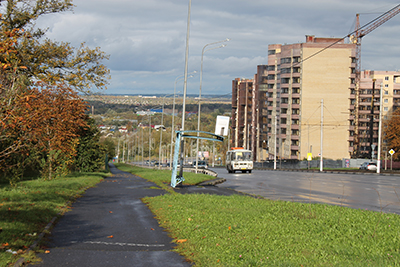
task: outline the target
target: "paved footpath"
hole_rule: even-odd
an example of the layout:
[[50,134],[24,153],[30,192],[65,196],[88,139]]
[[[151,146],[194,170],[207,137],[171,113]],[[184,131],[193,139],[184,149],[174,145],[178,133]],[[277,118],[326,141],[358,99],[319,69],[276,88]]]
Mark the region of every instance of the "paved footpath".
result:
[[129,173],[120,171],[111,165],[112,177],[107,178],[95,187],[87,190],[85,194],[72,205],[72,210],[61,217],[52,231],[48,245],[50,253],[37,254],[43,261],[39,264],[29,266],[43,267],[82,266],[86,267],[119,266],[191,266],[183,257],[176,253],[171,251],[174,245],[172,240],[158,223],[146,205],[142,203],[141,198],[148,196],[156,196],[164,194],[163,190],[154,189],[155,184]]

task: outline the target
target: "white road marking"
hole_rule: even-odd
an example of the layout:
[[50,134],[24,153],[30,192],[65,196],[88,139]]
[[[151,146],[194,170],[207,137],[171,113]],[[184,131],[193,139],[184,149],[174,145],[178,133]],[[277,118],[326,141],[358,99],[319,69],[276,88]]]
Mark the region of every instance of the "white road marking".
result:
[[[162,244],[142,244],[128,243],[114,242],[116,243],[98,241],[85,241],[84,244],[91,244],[108,245],[114,245],[123,246],[140,247],[163,247],[166,245]],[[79,243],[76,241],[71,241],[71,243]]]

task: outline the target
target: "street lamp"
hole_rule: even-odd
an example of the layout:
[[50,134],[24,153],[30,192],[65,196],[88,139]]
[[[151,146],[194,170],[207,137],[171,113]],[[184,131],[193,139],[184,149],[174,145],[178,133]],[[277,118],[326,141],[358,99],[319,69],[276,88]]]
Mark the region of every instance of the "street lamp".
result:
[[[172,115],[172,121],[171,138],[170,163],[170,168],[172,171],[172,161],[173,147],[172,145],[174,141],[173,142],[174,131],[175,123],[174,125],[175,111],[175,104],[176,88],[177,82],[182,79],[184,75],[180,75],[175,79],[174,88],[173,108]],[[197,71],[192,71],[194,72],[189,73],[189,78],[193,77],[196,72],[197,74]],[[177,92],[180,93],[181,91]],[[184,117],[184,114],[183,115]]]
[[[211,50],[225,47],[227,45],[223,44],[222,45],[215,47],[213,47],[206,49],[207,46],[213,45],[225,42],[227,42],[231,39],[228,38],[224,40],[211,43],[205,45],[202,50],[201,61],[200,80],[198,107],[198,125],[197,130],[200,131],[200,126],[201,106],[201,98],[202,82],[203,62],[203,57],[205,52]],[[196,142],[196,171],[195,171],[197,174],[198,167],[198,163],[199,143],[199,139],[197,139]],[[197,133],[197,136],[199,136],[199,133]]]

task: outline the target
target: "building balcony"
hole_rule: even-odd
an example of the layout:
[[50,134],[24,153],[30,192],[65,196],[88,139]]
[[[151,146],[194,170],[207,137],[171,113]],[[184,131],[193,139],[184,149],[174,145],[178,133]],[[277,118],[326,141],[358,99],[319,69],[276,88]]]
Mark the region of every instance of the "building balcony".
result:
[[293,93],[292,96],[292,98],[300,98],[300,94],[298,93]]
[[280,128],[285,129],[287,128],[287,124],[280,124]]
[[293,119],[300,119],[300,115],[298,114],[292,114],[291,117]]
[[288,103],[281,103],[281,108],[286,108],[287,110],[288,107]]
[[291,135],[291,140],[299,140],[299,136],[297,135]]
[[299,146],[297,145],[291,145],[291,150],[299,151],[297,150],[299,150]]
[[286,139],[286,136],[288,135],[284,134],[279,134],[281,135],[277,135],[282,139]]
[[292,130],[296,130],[300,129],[300,125],[298,124],[292,124],[291,127]]
[[400,90],[400,83],[394,83],[393,85],[393,89],[396,90]]
[[354,136],[349,136],[348,142],[349,141],[354,141]]
[[287,93],[281,93],[281,98],[288,98],[289,96],[289,94]]
[[292,104],[292,109],[300,109],[300,104]]
[[354,131],[354,126],[352,125],[351,124],[348,128],[349,131]]

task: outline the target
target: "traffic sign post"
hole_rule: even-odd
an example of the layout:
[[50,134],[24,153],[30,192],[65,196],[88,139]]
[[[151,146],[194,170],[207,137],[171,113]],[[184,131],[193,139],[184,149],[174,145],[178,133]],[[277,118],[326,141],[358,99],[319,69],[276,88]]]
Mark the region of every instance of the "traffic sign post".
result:
[[392,149],[389,151],[389,153],[391,156],[391,171],[392,169],[393,155],[393,154],[396,152]]

